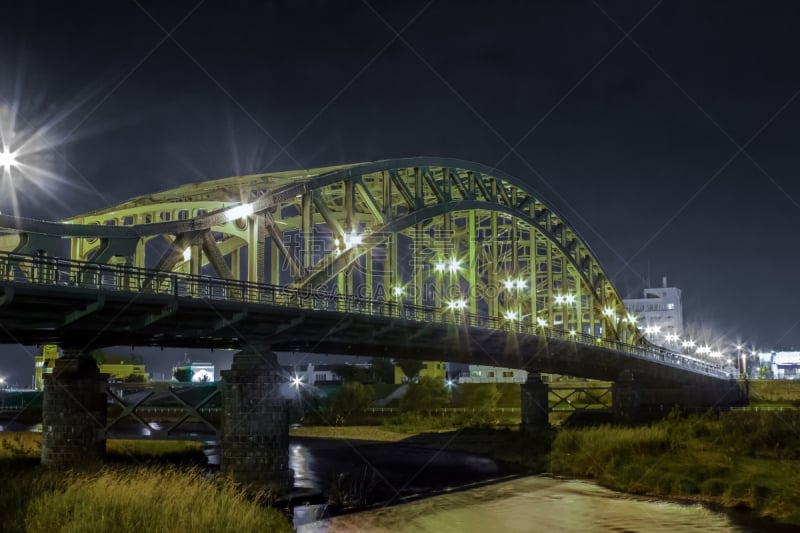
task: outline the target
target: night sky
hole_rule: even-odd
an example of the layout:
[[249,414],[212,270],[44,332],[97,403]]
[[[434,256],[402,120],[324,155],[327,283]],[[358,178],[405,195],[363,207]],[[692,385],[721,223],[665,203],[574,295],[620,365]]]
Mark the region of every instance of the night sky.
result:
[[[16,109],[19,135],[45,127],[49,142],[29,160],[48,167],[54,175],[15,184],[22,216],[58,219],[185,183],[234,175],[423,155],[455,157],[495,166],[527,183],[563,214],[591,245],[623,297],[638,297],[647,279],[660,285],[662,275],[682,290],[686,323],[727,347],[739,340],[760,348],[800,346],[797,269],[800,198],[798,135],[800,95],[800,6],[796,2],[670,1],[424,2],[330,1],[241,2],[77,1],[58,3],[6,0],[0,3],[0,109]],[[12,211],[8,182],[1,184],[0,211]],[[0,373],[15,361],[0,357]]]

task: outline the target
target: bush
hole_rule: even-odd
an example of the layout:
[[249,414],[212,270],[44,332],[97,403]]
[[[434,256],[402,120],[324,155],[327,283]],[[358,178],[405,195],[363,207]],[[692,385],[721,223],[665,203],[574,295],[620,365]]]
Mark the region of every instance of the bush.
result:
[[364,385],[358,382],[351,382],[342,386],[340,390],[329,399],[329,409],[335,420],[343,423],[353,415],[359,413],[372,405],[374,393],[372,388]]
[[450,402],[450,394],[443,380],[430,377],[421,377],[418,382],[409,384],[408,390],[401,400],[400,404],[400,408],[405,411],[430,412],[436,409],[447,407]]
[[468,383],[461,384],[454,390],[453,395],[452,403],[454,407],[461,407],[487,411],[495,409],[501,396],[496,384],[492,383]]

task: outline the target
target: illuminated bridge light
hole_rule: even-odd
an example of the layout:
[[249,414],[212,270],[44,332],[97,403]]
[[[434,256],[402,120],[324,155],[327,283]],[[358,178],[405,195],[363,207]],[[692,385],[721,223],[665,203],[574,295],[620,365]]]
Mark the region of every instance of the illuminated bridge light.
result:
[[636,324],[638,319],[639,318],[630,313],[628,313],[625,319],[628,322],[632,324]]
[[461,310],[467,307],[467,302],[463,299],[459,299],[457,300],[453,300],[449,301],[447,305],[449,310]]
[[458,271],[460,267],[460,261],[454,258],[449,261],[448,266],[448,270],[452,273],[454,273]]
[[576,298],[575,295],[571,294],[567,294],[566,296],[565,294],[565,300],[567,304],[573,304],[576,302]]
[[4,147],[0,153],[0,165],[6,172],[10,173],[11,169],[17,166],[18,163],[17,158],[17,153],[9,150],[8,148]]
[[296,388],[297,388],[301,385],[303,380],[302,376],[298,376],[296,373],[295,376],[291,377],[290,380],[290,384]]
[[526,288],[526,280],[520,278],[515,281],[515,286],[517,290],[521,290]]
[[571,329],[570,331],[569,329],[569,335],[572,337],[576,336],[577,333],[575,329]]
[[614,309],[609,307],[606,307],[603,312],[604,315],[610,317],[615,317],[616,315],[616,313]]
[[245,218],[252,215],[254,211],[253,209],[253,205],[249,203],[236,206],[225,211],[225,216],[227,221],[233,221],[239,219]]
[[446,266],[444,262],[440,261],[436,263],[434,269],[437,272],[442,272],[444,271]]
[[548,326],[548,322],[544,318],[538,317],[537,318],[537,325],[541,327],[546,327]]
[[559,304],[564,304],[566,300],[565,297],[565,296],[558,294],[554,297],[554,303]]
[[404,289],[400,286],[396,286],[394,289],[394,293],[396,296],[400,296],[404,294]]
[[506,280],[503,282],[504,288],[510,291],[511,290],[515,287],[515,282],[516,281],[508,279],[510,280]]
[[515,311],[511,310],[507,310],[504,315],[505,319],[510,321],[514,321],[518,318],[518,313]]
[[354,230],[347,234],[344,235],[344,240],[345,248],[348,249],[356,247],[362,244],[363,236],[358,233]]
[[183,252],[183,260],[186,262],[190,261],[192,254],[191,252],[191,248],[186,248]]

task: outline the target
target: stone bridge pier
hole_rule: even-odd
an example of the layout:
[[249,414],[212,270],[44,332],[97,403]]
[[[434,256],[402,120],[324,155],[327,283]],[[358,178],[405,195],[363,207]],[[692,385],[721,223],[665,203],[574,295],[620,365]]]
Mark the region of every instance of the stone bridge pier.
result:
[[64,350],[64,355],[56,360],[52,374],[44,374],[41,460],[44,465],[57,465],[71,467],[83,465],[99,465],[105,456],[106,440],[104,429],[106,423],[107,411],[105,388],[108,376],[100,373],[94,358],[77,350]]
[[279,496],[285,496],[293,486],[293,472],[289,467],[288,408],[286,401],[281,397],[280,387],[284,380],[275,354],[268,350],[253,348],[235,353],[230,371],[222,371],[222,387],[221,470],[237,481],[257,489],[266,489]]

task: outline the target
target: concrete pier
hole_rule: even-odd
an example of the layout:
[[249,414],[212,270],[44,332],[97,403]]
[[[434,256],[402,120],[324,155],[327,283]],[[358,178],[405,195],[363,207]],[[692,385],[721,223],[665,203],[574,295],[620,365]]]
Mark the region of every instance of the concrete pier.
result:
[[222,371],[222,408],[221,470],[237,481],[257,489],[270,490],[277,498],[286,495],[293,486],[293,471],[289,469],[288,436],[288,407],[279,390],[284,380],[281,374],[276,355],[271,352],[251,349],[234,354],[231,370]]
[[640,421],[642,416],[641,407],[642,401],[640,384],[635,381],[635,377],[631,371],[627,370],[623,370],[620,374],[616,382],[612,385],[612,408],[615,422],[619,424],[634,424]]
[[534,433],[543,430],[549,429],[549,416],[548,393],[549,389],[548,385],[542,381],[541,374],[535,373],[529,373],[526,381],[521,387],[521,423],[520,430],[526,433]]
[[41,458],[42,464],[71,467],[95,465],[101,464],[105,454],[106,442],[103,430],[106,424],[107,408],[105,392],[106,375],[100,373],[95,360],[90,356],[76,352],[65,351],[64,355],[56,360],[52,374],[44,375],[44,387],[42,417],[42,439]]

